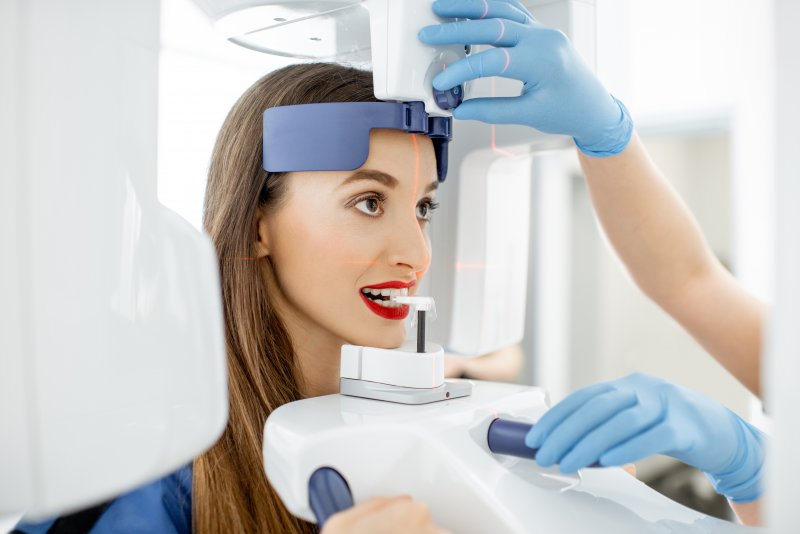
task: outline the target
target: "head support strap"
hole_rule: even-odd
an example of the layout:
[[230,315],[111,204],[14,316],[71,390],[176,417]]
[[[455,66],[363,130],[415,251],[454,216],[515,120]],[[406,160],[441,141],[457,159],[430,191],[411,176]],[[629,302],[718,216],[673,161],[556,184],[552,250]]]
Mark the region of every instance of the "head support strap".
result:
[[444,182],[447,171],[448,142],[452,139],[452,119],[448,117],[431,117],[426,113],[422,102],[397,103],[381,102],[338,102],[271,107],[263,113],[263,168],[270,172],[355,170],[366,162],[369,152],[369,138],[371,129],[393,129],[413,133],[425,134],[432,139],[436,157],[439,182]]

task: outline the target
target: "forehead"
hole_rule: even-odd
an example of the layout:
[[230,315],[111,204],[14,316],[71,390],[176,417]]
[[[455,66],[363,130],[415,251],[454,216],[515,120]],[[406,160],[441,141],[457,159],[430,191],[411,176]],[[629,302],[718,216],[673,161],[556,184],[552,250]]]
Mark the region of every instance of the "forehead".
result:
[[381,170],[395,176],[399,179],[408,178],[418,178],[423,184],[437,179],[435,154],[431,139],[424,135],[412,134],[395,130],[375,129],[370,132],[370,145],[368,158],[362,167]]
[[401,131],[384,129],[379,130],[375,129],[370,132],[370,144],[368,158],[362,166],[357,169],[344,171],[296,171],[288,173],[287,178],[289,185],[288,198],[303,198],[305,202],[314,197],[326,202],[334,191],[349,184],[364,183],[360,180],[353,181],[353,177],[365,170],[370,177],[369,170],[391,177],[384,183],[392,189],[399,188],[420,192],[433,190],[438,183],[435,154],[432,141],[427,136],[409,134]]

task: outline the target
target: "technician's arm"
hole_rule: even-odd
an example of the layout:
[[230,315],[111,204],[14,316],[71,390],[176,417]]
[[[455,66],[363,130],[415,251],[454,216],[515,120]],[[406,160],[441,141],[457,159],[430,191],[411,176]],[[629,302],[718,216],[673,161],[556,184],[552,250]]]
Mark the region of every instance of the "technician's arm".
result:
[[634,133],[632,121],[625,107],[610,94],[589,70],[563,34],[539,23],[517,0],[436,0],[432,6],[437,15],[468,20],[427,27],[420,32],[420,40],[432,44],[488,44],[494,47],[454,63],[434,78],[434,86],[441,91],[480,77],[501,76],[525,82],[519,97],[469,99],[454,110],[454,117],[498,124],[523,124],[544,132],[571,135],[581,153],[581,160],[601,222],[618,253],[641,288],[698,339],[700,343],[754,393],[760,394],[759,362],[761,329],[764,312],[762,304],[742,290],[711,254],[691,214],[652,163]]
[[635,133],[627,147],[621,154],[604,158],[590,157],[579,151],[580,160],[598,217],[611,243],[639,287],[687,330],[727,369],[755,394],[760,396],[760,359],[762,328],[765,316],[764,305],[743,289],[718,261],[709,248],[692,214],[650,159]]
[[729,500],[729,503],[742,524],[750,526],[758,526],[762,525],[761,518],[761,507],[762,499],[761,499],[748,503],[735,503]]
[[522,348],[519,343],[505,348],[476,357],[466,357],[457,355],[445,354],[445,376],[449,378],[465,376],[469,378],[492,381],[513,381],[517,379],[523,365],[523,355]]
[[619,466],[656,454],[664,454],[680,460],[705,472],[718,493],[727,497],[742,521],[748,524],[758,524],[765,453],[765,438],[757,429],[714,400],[692,390],[643,374],[633,374],[617,380],[592,385],[574,392],[543,415],[526,436],[525,445],[537,450],[535,459],[543,468],[557,464],[562,472],[573,472],[598,462],[604,466]]

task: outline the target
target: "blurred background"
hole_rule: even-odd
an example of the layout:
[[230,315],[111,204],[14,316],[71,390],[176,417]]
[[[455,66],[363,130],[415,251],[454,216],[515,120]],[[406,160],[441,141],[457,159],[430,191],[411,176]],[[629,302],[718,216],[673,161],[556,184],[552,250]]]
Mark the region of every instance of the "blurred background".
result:
[[[736,0],[597,0],[597,72],[610,91],[628,105],[644,142],[655,161],[691,208],[717,256],[747,288],[764,300],[771,301],[774,246],[774,193],[769,116],[771,50],[769,4]],[[630,281],[597,227],[574,150],[563,150],[556,162],[535,175],[532,191],[530,270],[523,370],[516,381],[546,387],[555,403],[577,387],[642,370],[704,392],[757,424],[766,425],[757,402],[661,310],[647,300]],[[239,95],[257,78],[292,61],[240,48],[221,39],[190,0],[162,0],[162,49],[160,71],[158,190],[160,201],[200,229],[207,168],[214,141],[224,117]],[[717,498],[702,475],[665,458],[653,458],[637,465],[639,478],[671,497],[713,515],[725,517],[727,506]]]

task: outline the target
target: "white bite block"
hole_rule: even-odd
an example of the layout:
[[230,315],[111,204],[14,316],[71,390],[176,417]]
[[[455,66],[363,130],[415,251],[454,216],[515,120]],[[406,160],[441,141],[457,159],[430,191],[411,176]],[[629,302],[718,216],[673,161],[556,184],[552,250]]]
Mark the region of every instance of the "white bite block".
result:
[[398,349],[387,349],[349,345],[342,346],[340,374],[342,378],[346,378],[414,388],[435,388],[444,384],[444,352],[441,346],[431,343],[426,343],[426,353],[415,353],[416,342],[412,341],[406,343]]

